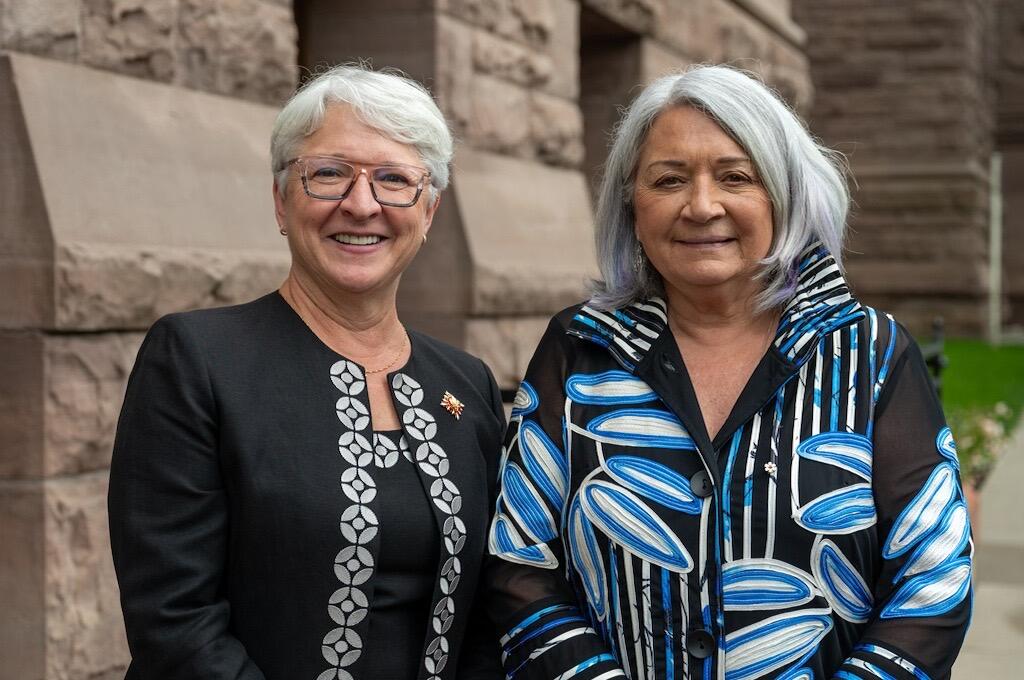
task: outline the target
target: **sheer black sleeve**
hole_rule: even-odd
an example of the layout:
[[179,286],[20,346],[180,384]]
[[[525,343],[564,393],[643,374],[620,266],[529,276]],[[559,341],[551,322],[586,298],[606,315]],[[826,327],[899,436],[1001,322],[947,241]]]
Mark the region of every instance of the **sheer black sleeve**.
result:
[[518,392],[506,435],[500,472],[499,491],[489,544],[491,556],[485,575],[484,593],[488,601],[488,611],[501,632],[502,661],[508,678],[531,679],[573,678],[580,680],[617,677],[624,675],[604,642],[584,618],[576,596],[567,579],[565,557],[560,529],[569,476],[563,440],[564,384],[570,339],[556,316],[549,326],[534,356]]
[[890,320],[888,337],[880,333],[879,346],[892,345],[892,351],[884,353],[878,369],[879,392],[875,412],[873,439],[873,480],[882,563],[874,588],[875,616],[836,676],[842,678],[947,678],[965,637],[971,614],[972,549],[969,519],[960,480],[955,446],[920,351],[907,332]]
[[229,604],[222,595],[227,543],[227,510],[217,451],[217,409],[204,358],[179,317],[169,317],[154,324],[141,348],[129,382],[117,430],[111,467],[108,503],[112,550],[119,585],[128,641],[133,660],[129,676],[153,680],[263,680],[263,674],[250,659],[242,644],[229,633]]

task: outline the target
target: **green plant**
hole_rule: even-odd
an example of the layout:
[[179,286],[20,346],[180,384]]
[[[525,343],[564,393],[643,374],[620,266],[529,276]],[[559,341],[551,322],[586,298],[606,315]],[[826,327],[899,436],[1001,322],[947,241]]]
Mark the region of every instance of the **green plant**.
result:
[[1005,403],[1000,401],[990,408],[978,407],[961,407],[950,410],[946,415],[956,443],[962,478],[966,484],[979,488],[983,485],[999,458],[1003,453],[1018,421],[1018,414]]

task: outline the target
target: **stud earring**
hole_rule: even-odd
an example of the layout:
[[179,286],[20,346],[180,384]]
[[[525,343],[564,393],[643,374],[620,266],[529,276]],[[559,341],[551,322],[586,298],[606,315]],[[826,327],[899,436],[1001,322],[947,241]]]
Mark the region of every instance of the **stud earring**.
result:
[[634,252],[633,265],[634,272],[638,274],[642,274],[646,267],[646,257],[641,243],[637,240]]
[[425,231],[422,237],[422,242],[424,245],[427,241],[427,234]]
[[281,228],[279,231],[282,236],[287,236],[288,232],[287,229]]

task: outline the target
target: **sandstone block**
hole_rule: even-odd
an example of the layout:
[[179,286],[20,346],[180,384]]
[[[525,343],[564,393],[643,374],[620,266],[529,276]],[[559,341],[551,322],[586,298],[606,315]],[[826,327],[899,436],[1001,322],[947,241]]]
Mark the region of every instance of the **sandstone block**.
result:
[[582,173],[462,147],[456,156],[454,182],[459,218],[463,226],[473,270],[468,316],[547,315],[584,298],[586,281],[596,275],[589,196]]
[[44,482],[43,532],[45,537],[45,562],[42,566],[45,586],[46,644],[46,680],[76,680],[80,678],[120,678],[129,660],[109,542],[106,500],[108,472],[101,472]]
[[666,0],[586,0],[586,6],[633,32],[640,34],[649,34],[653,32],[658,21],[669,11],[666,6]]
[[80,14],[81,0],[38,0],[30,2],[8,0],[0,4],[0,48],[22,51],[64,60],[75,60],[78,56],[78,40],[80,29]]
[[46,664],[45,599],[45,551],[42,484],[0,481],[0,544],[6,547],[0,551],[0,599],[4,604],[5,615],[0,618],[0,656],[3,660],[3,677],[43,679]]
[[478,74],[472,78],[472,107],[466,141],[478,148],[524,156],[529,154],[530,112],[529,97],[526,90],[490,76]]
[[547,52],[551,66],[550,78],[540,86],[546,92],[574,100],[579,96],[580,86],[579,16],[580,12],[579,4],[571,0],[550,0],[554,18]]
[[435,86],[435,92],[441,108],[456,134],[460,136],[466,134],[473,116],[473,35],[476,30],[459,20],[440,14],[436,19],[437,46]]
[[548,41],[554,22],[554,14],[550,6],[551,0],[444,0],[439,3],[438,9],[503,37],[519,41],[537,47],[545,45]]
[[547,56],[517,43],[478,30],[473,33],[472,62],[476,72],[492,75],[526,87],[542,85],[551,78],[552,60]]
[[297,32],[290,7],[264,3],[254,3],[250,0],[226,0],[218,3],[221,27],[218,37],[218,92],[232,96],[279,106],[293,93],[297,80]]
[[466,350],[485,361],[492,370],[501,389],[515,389],[522,379],[535,349],[548,324],[549,316],[528,316],[523,317],[489,318],[474,318],[467,321],[466,342]]
[[81,61],[91,66],[153,80],[167,82],[175,76],[175,62],[173,50],[173,32],[175,3],[171,0],[85,0],[82,5]]
[[577,167],[582,163],[584,154],[583,137],[583,119],[580,107],[573,101],[537,92],[533,92],[530,98],[530,134],[536,157],[553,165],[568,167]]

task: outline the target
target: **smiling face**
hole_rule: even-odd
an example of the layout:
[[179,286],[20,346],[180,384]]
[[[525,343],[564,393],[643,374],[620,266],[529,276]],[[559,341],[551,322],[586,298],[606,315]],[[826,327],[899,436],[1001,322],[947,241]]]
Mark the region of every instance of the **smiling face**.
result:
[[[292,164],[283,196],[274,190],[275,212],[279,227],[287,231],[292,258],[291,274],[304,289],[332,297],[338,294],[394,293],[401,275],[418,251],[429,228],[439,201],[430,202],[427,187],[413,207],[382,207],[374,198],[366,175],[360,175],[346,198],[340,201],[311,198],[305,193],[298,167]],[[305,140],[297,156],[332,156],[370,165],[396,164],[425,167],[414,147],[390,139],[361,122],[347,106],[337,104],[327,107],[322,126]]]
[[769,252],[773,235],[772,204],[747,153],[710,118],[690,106],[680,106],[665,111],[656,118],[642,147],[635,180],[633,197],[636,233],[652,265],[661,274],[669,299],[678,291],[690,296],[730,291],[737,295],[753,295],[761,289],[755,278],[759,263]]

